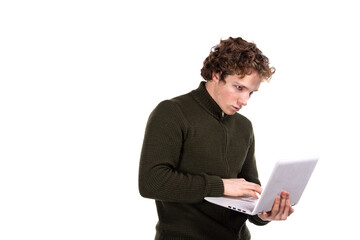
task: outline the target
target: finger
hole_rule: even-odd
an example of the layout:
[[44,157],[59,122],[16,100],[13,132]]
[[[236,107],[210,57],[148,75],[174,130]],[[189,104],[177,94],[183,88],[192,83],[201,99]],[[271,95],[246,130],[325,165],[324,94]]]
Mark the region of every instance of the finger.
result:
[[280,206],[280,196],[276,196],[272,209],[270,214],[271,218],[272,216],[276,217],[278,215]]
[[278,214],[279,216],[279,220],[287,220],[286,219],[286,218],[284,219],[284,213],[286,209],[286,205],[288,200],[287,197],[287,193],[283,191],[281,194],[280,206]]
[[244,192],[246,196],[247,195],[254,197],[256,199],[258,199],[259,198],[256,191],[251,190],[247,190]]
[[260,185],[253,183],[248,182],[248,183],[247,187],[251,190],[252,190],[260,194],[262,193],[262,189]]
[[260,194],[262,193],[262,189],[260,185],[250,182],[245,181],[247,180],[240,179],[241,184],[242,188],[243,188],[249,191],[254,191]]
[[269,214],[267,212],[263,211],[260,215],[262,216],[258,216],[263,220],[265,221],[269,221],[272,219],[269,218]]
[[290,214],[290,209],[292,208],[290,204],[289,197],[289,196],[287,193],[286,200],[285,208],[284,210],[281,217],[281,220],[286,220],[287,218]]
[[261,194],[262,193],[262,189],[260,187],[256,187],[254,188],[250,188],[249,191],[251,191],[256,195],[257,194]]

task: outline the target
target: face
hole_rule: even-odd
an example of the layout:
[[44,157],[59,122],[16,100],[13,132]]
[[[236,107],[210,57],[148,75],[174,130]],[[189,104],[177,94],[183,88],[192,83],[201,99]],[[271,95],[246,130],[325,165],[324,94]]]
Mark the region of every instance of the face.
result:
[[238,111],[244,106],[246,106],[248,101],[252,94],[258,90],[262,81],[257,72],[252,70],[252,74],[246,75],[242,78],[238,75],[229,75],[225,77],[224,81],[220,81],[219,74],[213,74],[213,80],[207,82],[207,88],[209,93],[220,107],[225,114],[232,115]]

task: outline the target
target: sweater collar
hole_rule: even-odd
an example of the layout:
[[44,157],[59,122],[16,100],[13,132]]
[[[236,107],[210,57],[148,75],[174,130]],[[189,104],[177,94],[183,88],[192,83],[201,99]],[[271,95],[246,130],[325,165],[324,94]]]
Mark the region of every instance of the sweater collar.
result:
[[227,116],[222,110],[220,107],[210,95],[207,90],[205,86],[206,81],[202,81],[199,86],[196,90],[192,91],[192,94],[195,100],[212,115],[219,119],[221,119]]

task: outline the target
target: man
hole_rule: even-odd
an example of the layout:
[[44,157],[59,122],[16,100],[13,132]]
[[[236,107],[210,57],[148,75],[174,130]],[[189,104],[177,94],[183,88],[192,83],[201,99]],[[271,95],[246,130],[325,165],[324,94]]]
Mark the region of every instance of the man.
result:
[[159,218],[156,228],[156,239],[250,239],[250,234],[246,225],[246,219],[257,225],[264,225],[273,220],[284,220],[294,211],[289,202],[289,195],[286,191],[275,199],[272,211],[254,216],[245,215],[204,201],[204,197],[237,196],[250,195],[256,198],[262,191],[258,177],[254,152],[254,136],[251,122],[246,118],[237,112],[246,105],[251,95],[259,89],[261,82],[270,79],[275,69],[269,66],[269,61],[255,45],[240,38],[230,38],[222,41],[210,51],[209,56],[205,59],[201,74],[205,81],[195,90],[187,94],[160,103],[153,111],[149,117],[145,133],[139,168],[139,193],[144,197],[155,199]]

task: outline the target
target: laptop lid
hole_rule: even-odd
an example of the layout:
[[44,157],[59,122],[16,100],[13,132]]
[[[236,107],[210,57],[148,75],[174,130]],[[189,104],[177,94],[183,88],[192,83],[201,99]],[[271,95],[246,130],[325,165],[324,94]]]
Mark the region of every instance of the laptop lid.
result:
[[258,214],[263,212],[263,210],[267,212],[271,210],[276,196],[282,194],[280,193],[284,190],[290,193],[290,203],[292,206],[296,205],[299,201],[306,187],[309,180],[318,161],[317,157],[310,158],[291,160],[281,160],[277,162],[269,179],[254,209],[253,214]]
[[206,197],[205,200],[218,205],[240,212],[252,215],[256,215],[265,211],[267,212],[271,210],[276,196],[281,194],[280,193],[284,190],[290,193],[290,204],[294,206],[298,203],[303,192],[319,159],[315,157],[313,158],[308,158],[292,160],[281,160],[277,162],[267,183],[263,191],[258,200],[252,200],[247,197]]

